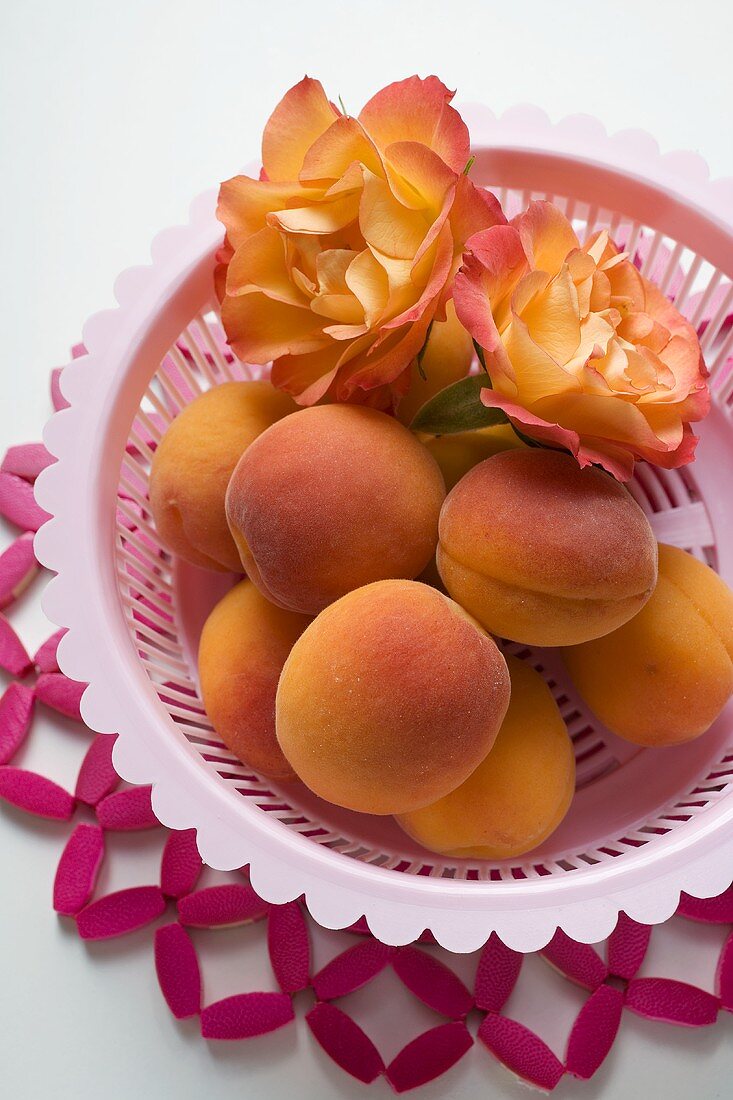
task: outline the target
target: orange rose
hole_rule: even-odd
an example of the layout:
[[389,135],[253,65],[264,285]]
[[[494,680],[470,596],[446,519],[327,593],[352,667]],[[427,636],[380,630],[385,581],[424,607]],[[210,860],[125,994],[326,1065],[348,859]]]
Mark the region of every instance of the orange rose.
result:
[[598,232],[582,247],[565,215],[548,202],[534,202],[509,225],[493,227],[471,239],[453,290],[457,315],[484,351],[492,388],[480,391],[485,406],[501,409],[525,436],[570,450],[582,466],[597,462],[621,481],[631,478],[636,458],[670,469],[691,462],[697,440],[689,424],[705,416],[709,407],[707,376],[695,330],[609,239],[607,231]]
[[[442,321],[466,240],[480,229],[506,222],[495,196],[474,186],[463,173],[469,157],[468,129],[450,103],[452,95],[436,77],[412,77],[383,89],[368,102],[357,119],[341,113],[327,99],[320,82],[306,77],[286,94],[266,124],[262,146],[263,171],[259,180],[240,175],[221,185],[218,214],[227,231],[217,278],[224,327],[233,350],[244,361],[273,364],[272,381],[306,406],[325,397],[391,408],[410,383],[410,366],[425,344],[432,320]],[[469,367],[465,340],[456,342],[462,360],[451,374],[459,378]]]

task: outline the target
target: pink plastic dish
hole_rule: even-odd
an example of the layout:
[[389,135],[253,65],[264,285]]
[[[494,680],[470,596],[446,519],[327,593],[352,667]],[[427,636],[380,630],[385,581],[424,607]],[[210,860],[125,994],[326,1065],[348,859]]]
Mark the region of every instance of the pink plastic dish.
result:
[[[68,676],[90,683],[81,702],[84,719],[94,730],[119,732],[113,759],[119,773],[133,783],[153,784],[153,811],[167,827],[197,829],[199,850],[206,863],[223,870],[249,864],[252,884],[263,898],[280,904],[304,894],[313,918],[329,928],[345,927],[364,915],[375,936],[392,945],[412,941],[426,928],[450,951],[476,950],[494,930],[511,947],[528,952],[545,946],[558,927],[582,942],[600,941],[611,932],[621,911],[646,924],[664,921],[676,910],[681,889],[697,897],[717,896],[733,879],[733,707],[698,741],[676,749],[639,751],[602,729],[563,680],[554,655],[512,648],[543,671],[557,698],[577,748],[578,791],[570,814],[551,839],[522,860],[497,863],[444,861],[411,842],[391,820],[353,814],[321,802],[300,785],[279,787],[243,767],[216,739],[198,695],[194,654],[203,617],[230,581],[174,563],[160,547],[145,504],[151,444],[193,394],[227,379],[258,376],[261,371],[232,362],[223,343],[213,299],[212,268],[221,230],[214,216],[215,195],[209,192],[194,203],[189,225],[165,231],[152,244],[152,265],[123,273],[115,286],[119,309],[92,317],[83,331],[89,354],[65,367],[60,386],[70,407],[58,412],[46,427],[45,443],[58,460],[37,479],[37,500],[53,517],[38,533],[35,544],[41,561],[57,574],[46,590],[43,607],[54,622],[69,629],[59,647],[59,663]],[[694,465],[679,472],[642,467],[632,488],[661,539],[689,549],[733,583],[733,519],[729,470],[733,469],[733,374],[725,367],[733,350],[733,182],[710,183],[704,162],[689,153],[660,156],[653,139],[637,132],[609,137],[595,120],[576,116],[554,126],[536,109],[517,108],[498,120],[484,107],[465,111],[476,145],[473,179],[496,190],[510,216],[532,197],[551,197],[571,216],[581,236],[605,224],[696,324],[709,317],[702,340],[711,375],[713,403]]]

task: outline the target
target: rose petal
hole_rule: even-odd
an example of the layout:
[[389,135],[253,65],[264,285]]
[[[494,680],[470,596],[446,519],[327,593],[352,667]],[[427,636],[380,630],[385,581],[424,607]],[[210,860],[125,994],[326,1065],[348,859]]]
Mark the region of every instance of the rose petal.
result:
[[410,946],[399,949],[392,959],[393,969],[407,988],[424,1003],[441,1014],[454,1019],[464,1019],[473,1006],[473,999],[470,992],[459,978],[442,962],[423,951]]
[[23,530],[35,532],[51,517],[35,502],[33,486],[27,480],[7,472],[0,472],[0,514]]
[[6,607],[19,597],[30,583],[38,571],[39,567],[33,549],[33,536],[32,532],[26,532],[14,541],[0,556],[0,610]]
[[286,993],[256,992],[235,995],[209,1005],[201,1012],[201,1033],[204,1039],[227,1040],[236,1040],[253,1037],[276,1030],[295,1018],[291,999]]
[[704,899],[695,898],[682,892],[677,915],[687,919],[709,924],[726,923],[733,923],[733,887],[730,888],[717,897]]
[[96,805],[97,818],[102,827],[109,830],[124,831],[133,831],[158,827],[160,823],[153,812],[151,804],[151,786],[136,786],[109,794]]
[[474,991],[476,1007],[488,1012],[500,1012],[514,987],[518,978],[524,956],[508,947],[502,942],[496,933],[492,933],[483,950],[477,967]]
[[264,129],[262,143],[262,161],[269,180],[296,180],[306,152],[313,143],[338,117],[338,113],[327,98],[320,82],[306,76],[286,92],[272,113]]
[[0,667],[14,676],[24,676],[32,667],[32,662],[22,643],[9,622],[4,616],[0,614]]
[[598,954],[590,945],[580,943],[569,938],[565,933],[558,929],[550,942],[540,953],[548,962],[567,978],[591,990],[595,989],[608,977],[608,968]]
[[80,702],[87,685],[71,679],[60,673],[42,673],[38,678],[35,685],[35,694],[43,703],[68,717],[81,721]]
[[42,443],[38,442],[11,446],[7,451],[0,466],[0,471],[16,475],[32,482],[44,468],[52,464],[55,460]]
[[0,768],[0,798],[25,811],[35,815],[57,820],[68,820],[72,817],[75,807],[75,801],[72,795],[51,780],[27,770],[6,766]]
[[87,355],[88,351],[85,345],[81,342],[80,342],[72,346],[71,351],[72,359],[76,359],[81,358]]
[[607,950],[608,966],[611,973],[618,977],[629,980],[637,973],[646,954],[651,934],[651,927],[636,922],[623,913],[620,913],[617,923],[607,942]]
[[58,672],[59,668],[57,660],[57,653],[59,644],[62,638],[67,632],[65,629],[60,629],[53,634],[44,642],[41,645],[33,657],[33,662],[36,668],[39,673],[48,672]]
[[181,923],[193,927],[226,927],[253,922],[261,919],[267,914],[268,906],[255,892],[252,887],[233,883],[205,888],[179,899],[178,904],[178,912]]
[[577,1016],[568,1040],[566,1056],[566,1071],[581,1079],[590,1079],[606,1058],[617,1035],[623,1009],[624,999],[622,991],[603,984],[590,997]]
[[722,949],[716,972],[716,989],[721,1001],[721,1007],[727,1011],[733,1012],[733,933],[731,933]]
[[185,1019],[198,1014],[201,1008],[202,981],[197,955],[190,937],[178,923],[173,923],[157,929],[155,935],[155,966],[159,984],[164,997],[175,1019]]
[[483,1021],[478,1030],[478,1037],[498,1060],[502,1062],[510,1071],[526,1082],[548,1092],[554,1090],[564,1073],[563,1065],[552,1051],[536,1034],[516,1021],[500,1015],[490,1014]]
[[355,1021],[334,1005],[323,1002],[315,1005],[306,1015],[306,1020],[314,1036],[321,1047],[340,1068],[362,1082],[368,1084],[374,1081],[384,1070],[384,1062],[375,1045]]
[[99,734],[93,740],[83,760],[77,779],[75,794],[78,800],[90,806],[94,807],[113,791],[120,781],[112,763],[112,752],[118,736],[113,734]]
[[25,740],[29,730],[34,706],[34,692],[26,686],[18,683],[10,683],[0,699],[0,765],[7,765]]
[[473,1044],[473,1040],[464,1023],[452,1022],[434,1028],[422,1034],[403,1048],[386,1068],[385,1075],[395,1092],[401,1093],[436,1079],[458,1062]]
[[54,410],[59,411],[69,407],[69,403],[61,393],[60,382],[61,373],[63,368],[56,368],[51,371],[50,380],[50,390],[51,398]]
[[283,992],[292,994],[306,988],[309,982],[310,960],[310,946],[307,925],[300,905],[294,901],[287,904],[271,906],[268,916],[268,948],[271,965],[279,986]]
[[386,967],[394,953],[394,949],[376,940],[369,940],[355,945],[337,956],[324,966],[312,979],[312,985],[319,1000],[330,1000],[354,991],[360,988],[372,979]]
[[87,904],[93,892],[99,870],[104,854],[104,838],[102,830],[96,825],[83,823],[77,826],[69,838],[59,861],[54,882],[53,895],[53,909],[63,915],[74,916]]
[[651,1019],[688,1027],[706,1026],[715,1022],[720,1004],[716,997],[694,986],[677,980],[661,978],[647,978],[645,979],[634,979],[629,983],[626,993],[626,1007],[638,1014]]
[[122,890],[105,896],[90,904],[77,915],[77,923],[79,934],[82,939],[101,940],[115,937],[132,932],[150,923],[164,912],[166,903],[161,891],[157,886],[140,886]]
[[161,888],[167,897],[178,899],[190,893],[194,890],[203,869],[203,864],[197,846],[195,829],[178,831],[172,830],[168,834],[161,861]]
[[432,75],[425,78],[414,76],[390,84],[380,90],[369,100],[360,113],[359,120],[381,150],[396,141],[411,141],[423,144],[437,153],[456,173],[464,171],[470,151],[468,130],[459,112],[449,105],[454,95],[437,77]]

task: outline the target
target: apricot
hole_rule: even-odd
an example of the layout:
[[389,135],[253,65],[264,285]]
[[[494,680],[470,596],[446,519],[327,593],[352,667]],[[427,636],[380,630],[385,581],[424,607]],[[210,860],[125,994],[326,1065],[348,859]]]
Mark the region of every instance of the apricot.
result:
[[385,580],[354,590],[323,611],[296,642],[281,674],[276,703],[277,740],[294,771],[317,795],[340,806],[379,815],[408,812],[435,801],[463,782],[491,749],[509,701],[509,679],[505,660],[493,641],[455,602],[417,581]]
[[441,511],[437,563],[448,593],[492,633],[521,643],[544,646],[571,645],[605,634],[624,624],[642,608],[655,586],[657,570],[657,546],[647,518],[625,488],[596,467],[581,469],[570,454],[528,447],[499,453],[471,469],[448,495]]
[[280,673],[291,648],[311,620],[306,617],[277,607],[268,602],[249,580],[242,580],[231,589],[212,610],[205,623],[199,645],[199,674],[203,701],[211,723],[224,744],[244,763],[265,775],[282,779],[293,778],[293,773],[278,744],[275,732],[275,698]]
[[230,477],[241,455],[257,436],[273,423],[297,409],[292,399],[266,382],[225,382],[198,396],[172,422],[156,450],[150,474],[150,503],[156,528],[162,541],[168,549],[191,564],[218,571],[242,572],[240,559],[226,521],[224,498]]
[[249,447],[235,469],[227,494],[227,518],[245,570],[267,597],[282,606],[313,615],[349,591],[379,579],[416,577],[435,553],[439,512],[446,492],[437,463],[409,430],[391,417],[367,407],[332,405],[306,408],[272,426]]
[[492,749],[467,780],[450,793],[431,805],[396,818],[409,836],[431,851],[455,858],[506,859],[521,855],[536,847],[557,828],[570,806],[575,786],[575,763],[572,743],[551,692],[540,675],[527,664],[509,655],[507,662],[511,680],[511,698],[507,712]]
[[733,692],[733,593],[712,569],[681,549],[659,544],[659,577],[653,595],[636,617],[609,635],[563,650],[564,663],[579,693],[606,727],[627,741],[646,746],[668,746],[694,739],[709,729]]
[[447,490],[450,491],[467,472],[480,462],[505,450],[521,448],[525,446],[510,426],[505,424],[481,429],[439,436],[421,436],[423,443],[437,461],[443,475]]

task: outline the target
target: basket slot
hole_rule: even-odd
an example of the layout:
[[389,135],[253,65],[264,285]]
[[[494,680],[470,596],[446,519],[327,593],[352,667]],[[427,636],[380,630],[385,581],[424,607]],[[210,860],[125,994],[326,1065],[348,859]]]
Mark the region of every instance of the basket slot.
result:
[[614,212],[610,218],[609,227],[609,237],[615,242],[619,233],[622,217],[620,213]]
[[161,581],[160,575],[138,557],[125,548],[122,542],[118,550],[118,560],[121,559],[130,566],[131,571],[127,571],[128,579],[134,582],[142,583],[140,577],[147,581],[153,592],[157,591]]
[[[213,367],[213,360],[210,354],[202,352],[199,343],[196,339],[192,325],[189,325],[178,339],[178,343],[184,347],[191,357],[191,359],[199,371],[208,381],[211,386],[218,384],[221,379],[217,377]],[[205,322],[201,321],[200,328],[208,330]]]
[[653,270],[661,247],[665,236],[661,232],[656,232],[651,239],[651,244],[643,261],[640,269],[643,275],[648,276]]
[[[150,467],[150,463],[143,463],[136,457],[127,450],[123,457],[122,463],[123,469],[126,469],[132,478],[134,483],[139,483],[144,489],[148,481]],[[146,491],[143,494],[147,500]]]
[[123,475],[121,475],[119,485],[119,492],[124,494],[127,498],[135,502],[143,512],[150,514],[150,507],[149,502],[146,497],[141,494],[138,488]]
[[153,407],[165,424],[164,431],[168,427],[173,418],[170,411],[161,399],[156,393],[153,387],[154,383],[158,382],[160,376],[156,375],[147,389],[145,393],[145,398]]
[[132,618],[127,614],[127,621],[138,645],[143,644],[151,647],[154,656],[167,662],[176,662],[178,676],[188,676],[188,668],[174,653],[182,657],[181,648],[168,652],[163,649],[163,645],[172,647],[176,645],[175,636],[169,631],[160,630],[155,623],[147,621],[147,617],[144,612],[139,612]]
[[[222,353],[216,342],[213,338],[209,327],[202,314],[197,314],[195,320],[202,339],[211,358],[222,374],[230,380],[236,380],[236,375],[233,370],[231,361],[226,357]],[[219,313],[215,306],[211,305],[209,308],[211,312]]]
[[164,580],[164,575],[170,572],[168,563],[165,559],[162,547],[156,544],[152,546],[141,538],[139,530],[126,530],[118,534],[122,544],[126,549],[133,546],[137,554],[132,556],[143,558],[147,561],[156,574],[156,582],[159,586],[162,580],[169,587],[167,580]]
[[725,321],[731,312],[733,305],[733,284],[729,284],[726,292],[716,312],[706,327],[701,340],[701,348],[704,354],[711,348]]
[[138,638],[136,644],[141,658],[159,679],[179,674],[185,670],[185,665],[159,652],[150,643],[146,644]]
[[[169,355],[174,364],[182,376],[184,381],[191,391],[197,396],[204,392],[200,379],[192,370],[186,357],[181,350],[179,341],[169,349]],[[186,397],[182,393],[181,398]]]
[[598,222],[599,210],[598,205],[594,205],[589,208],[586,220],[586,224],[583,237],[584,242],[589,240],[593,233]]
[[677,242],[671,253],[663,273],[658,282],[659,290],[666,295],[675,272],[680,268],[682,256],[685,249],[683,244]]
[[710,301],[722,278],[722,271],[715,269],[708,282],[689,319],[693,327],[698,327]]
[[629,234],[626,238],[623,245],[623,250],[627,252],[633,261],[642,231],[642,225],[635,221],[630,223],[629,230]]
[[682,284],[674,299],[675,305],[683,313],[688,298],[694,284],[698,276],[703,263],[703,257],[699,255],[695,255],[685,276]]
[[126,611],[131,612],[126,617],[131,629],[135,632],[139,625],[139,619],[135,618],[135,614],[144,616],[160,629],[161,633],[172,636],[174,625],[155,610],[145,604],[141,612],[140,607],[140,600],[128,592],[122,591],[122,598]]
[[[152,625],[147,628],[155,631],[156,641],[164,641],[178,646],[178,651],[183,652],[177,640],[176,625],[170,618],[170,605],[163,598],[165,593],[161,592],[159,587],[157,591],[151,592],[147,590],[139,592],[126,574],[122,574],[121,579],[129,590],[130,604],[130,611],[138,612],[141,617],[146,618],[150,617]],[[138,618],[134,619],[136,630],[146,625]],[[159,617],[158,621],[154,620],[156,612]]]
[[202,703],[198,697],[176,687],[166,684],[164,689],[166,698],[182,704],[188,709],[192,715],[197,715],[204,718],[208,724],[209,721]]
[[[156,375],[156,382],[160,387],[167,400],[168,411],[173,417],[177,416],[187,403],[187,398],[172,379],[169,365],[164,361]],[[174,347],[169,350],[167,358],[173,366],[173,351],[178,349]],[[195,397],[201,392],[195,383],[190,387]]]
[[[150,537],[152,541],[157,541],[157,536],[155,530],[145,517],[138,514],[130,507],[130,502],[120,495],[117,499],[117,506],[121,513],[132,523],[133,527],[137,527]],[[149,511],[146,507],[145,511]]]
[[[711,375],[713,379],[720,373],[733,353],[733,326],[732,324],[730,330],[726,335],[718,351],[711,367]],[[725,378],[726,384],[729,378]],[[720,399],[725,401],[725,398]]]
[[167,689],[161,684],[157,684],[156,687],[160,701],[162,702],[171,717],[180,718],[191,724],[192,729],[205,730],[211,730],[212,728],[205,716],[202,716],[202,721],[197,723],[193,714],[189,708],[184,708],[165,702],[168,695]]
[[[197,727],[188,727],[185,722],[181,721],[176,723],[177,727],[181,733],[183,733],[188,741],[197,746],[215,749],[219,752],[225,752],[226,748],[220,740],[213,738],[203,736],[201,729]],[[204,732],[214,733],[213,729]]]
[[130,432],[127,454],[131,454],[131,445],[138,451],[141,456],[145,458],[148,465],[152,464],[154,457],[154,452],[147,443],[133,427]]
[[[157,425],[154,422],[144,409],[141,406],[136,413],[136,422],[139,421],[143,426],[151,439],[155,441],[157,445],[160,441],[165,428],[162,429]],[[166,416],[166,428],[169,420]]]

